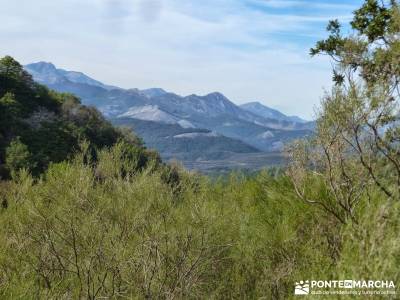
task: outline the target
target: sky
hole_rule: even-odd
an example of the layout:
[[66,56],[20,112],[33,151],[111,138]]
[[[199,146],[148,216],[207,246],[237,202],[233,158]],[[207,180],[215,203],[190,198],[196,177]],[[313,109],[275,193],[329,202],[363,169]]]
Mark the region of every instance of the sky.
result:
[[[0,56],[11,55],[23,64],[41,61],[51,62],[60,68],[82,72],[105,83],[126,88],[141,88],[160,87],[181,95],[197,94],[202,95],[216,91],[221,92],[236,104],[257,101],[291,115],[297,115],[311,120],[322,96],[331,86],[331,63],[326,57],[310,58],[309,49],[319,40],[326,37],[325,28],[329,19],[338,19],[345,24],[351,20],[352,12],[361,5],[363,0],[185,0],[0,0]],[[345,31],[350,33],[350,29],[345,26]]]

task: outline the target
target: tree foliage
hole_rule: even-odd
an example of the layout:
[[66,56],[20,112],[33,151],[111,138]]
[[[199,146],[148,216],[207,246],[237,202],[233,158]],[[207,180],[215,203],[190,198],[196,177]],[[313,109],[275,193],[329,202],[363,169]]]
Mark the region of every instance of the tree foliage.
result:
[[[334,61],[334,80],[336,84],[330,94],[325,95],[318,117],[316,135],[308,143],[300,142],[291,149],[292,163],[289,169],[298,196],[310,203],[314,203],[333,214],[339,220],[344,223],[350,220],[357,223],[357,208],[364,196],[369,196],[376,186],[388,200],[400,198],[400,131],[399,122],[400,112],[399,108],[400,94],[399,86],[400,72],[400,16],[398,3],[394,0],[387,3],[368,0],[355,12],[351,25],[355,33],[350,36],[342,36],[340,23],[331,20],[327,28],[330,34],[328,38],[317,43],[316,47],[310,50],[312,55],[323,54],[329,55]],[[313,180],[320,180],[326,187],[326,197],[318,199],[306,186]]]
[[6,149],[6,163],[12,174],[16,174],[19,171],[24,168],[28,170],[32,169],[34,166],[31,155],[29,151],[27,146],[21,142],[19,138],[15,138]]

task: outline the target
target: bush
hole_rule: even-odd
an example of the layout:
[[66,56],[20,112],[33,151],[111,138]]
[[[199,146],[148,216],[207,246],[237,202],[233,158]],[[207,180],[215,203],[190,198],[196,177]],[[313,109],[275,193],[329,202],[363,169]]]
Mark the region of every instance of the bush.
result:
[[27,146],[20,141],[19,137],[14,139],[6,149],[6,166],[12,175],[15,175],[19,171],[24,168],[30,171],[34,166],[31,155],[29,151]]
[[78,154],[73,161],[51,165],[42,180],[34,184],[31,176],[23,172],[11,183],[7,193],[8,207],[2,211],[0,221],[0,281],[2,297],[28,297],[35,295],[40,298],[98,298],[102,297],[177,298],[183,299],[200,298],[255,298],[263,296],[270,298],[285,298],[291,295],[294,279],[310,277],[313,272],[322,272],[321,266],[330,266],[334,260],[327,254],[331,251],[324,237],[334,234],[325,219],[318,218],[313,208],[294,200],[288,179],[273,179],[266,174],[249,178],[233,174],[228,183],[210,182],[205,178],[187,173],[179,168],[154,169],[150,163],[139,172],[137,152],[122,142],[109,150],[101,150],[96,165],[85,162],[85,152]]

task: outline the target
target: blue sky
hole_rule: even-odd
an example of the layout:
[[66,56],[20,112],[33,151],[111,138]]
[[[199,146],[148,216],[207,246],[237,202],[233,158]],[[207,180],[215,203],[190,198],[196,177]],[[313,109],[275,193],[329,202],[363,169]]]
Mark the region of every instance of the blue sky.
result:
[[315,42],[325,36],[324,29],[328,20],[336,18],[347,24],[351,18],[352,12],[364,2],[360,0],[308,1],[298,0],[80,0],[0,0],[0,18],[2,22],[0,29],[0,55],[11,55],[25,64],[38,61],[49,61],[65,69],[81,71],[106,83],[128,88],[140,88],[159,87],[184,95],[195,93],[204,94],[218,90],[238,104],[250,101],[258,101],[287,113],[311,119],[325,89],[329,89],[331,85],[330,63],[325,57],[310,59],[308,52]]

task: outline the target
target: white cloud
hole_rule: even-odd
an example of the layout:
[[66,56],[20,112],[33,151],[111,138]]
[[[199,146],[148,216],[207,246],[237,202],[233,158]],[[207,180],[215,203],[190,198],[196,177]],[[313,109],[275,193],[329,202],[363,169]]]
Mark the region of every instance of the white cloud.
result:
[[[275,14],[252,9],[243,5],[244,1],[232,0],[205,0],[199,1],[167,0],[60,0],[56,1],[44,0],[37,2],[25,0],[8,1],[0,0],[1,7],[0,16],[3,24],[0,30],[1,55],[10,54],[25,63],[41,60],[51,61],[63,68],[82,71],[106,83],[129,87],[143,88],[157,86],[182,94],[205,93],[218,90],[224,93],[233,101],[239,103],[252,100],[260,100],[269,105],[283,109],[287,113],[310,117],[324,87],[330,86],[330,65],[323,59],[310,60],[308,54],[309,40],[318,40],[327,20],[335,16],[333,11],[313,15],[297,14]],[[275,5],[279,2],[294,5],[300,1],[265,1],[270,5]]]
[[287,8],[306,7],[316,9],[328,9],[343,10],[350,11],[356,9],[357,7],[356,5],[345,3],[341,3],[323,2],[303,0],[304,1],[288,0],[248,0],[250,3],[262,5],[266,7],[279,8]]

